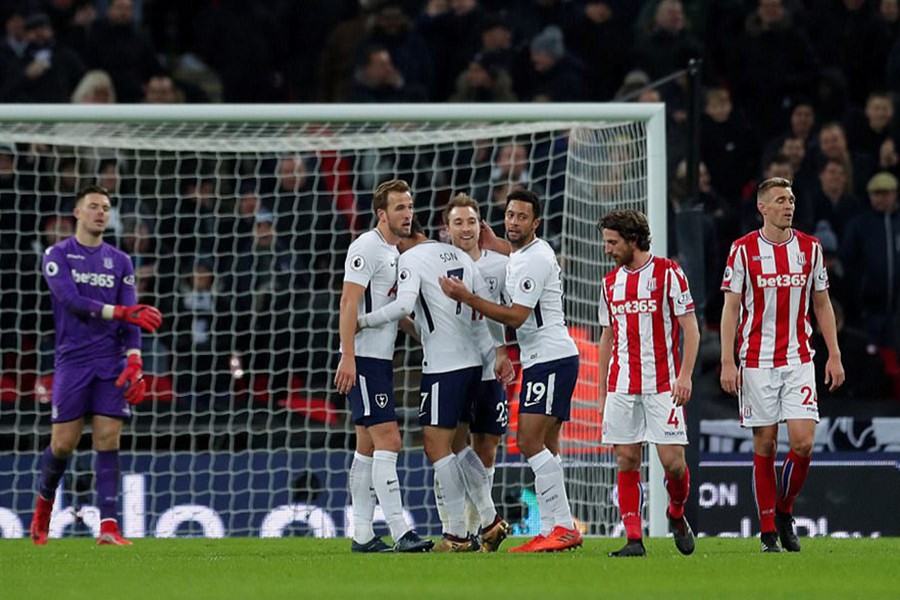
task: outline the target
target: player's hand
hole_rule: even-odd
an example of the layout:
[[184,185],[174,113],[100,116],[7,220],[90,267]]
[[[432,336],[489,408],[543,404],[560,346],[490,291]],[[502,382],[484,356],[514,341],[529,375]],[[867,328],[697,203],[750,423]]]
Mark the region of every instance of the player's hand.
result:
[[676,379],[672,392],[673,401],[676,406],[684,406],[691,400],[692,386],[691,378],[689,373],[683,375],[679,375]]
[[470,293],[466,286],[460,279],[453,277],[441,276],[439,279],[439,283],[442,290],[445,294],[454,300],[465,303]]
[[515,378],[515,370],[508,356],[503,356],[495,362],[495,378],[505,386],[511,385]]
[[479,240],[479,247],[483,249],[491,250],[508,256],[512,250],[508,241],[498,238],[491,227],[489,227],[485,221],[481,221],[480,225]]
[[839,356],[829,356],[825,366],[824,384],[829,385],[829,391],[834,391],[844,383],[845,379],[845,372],[841,360]]
[[338,366],[334,381],[335,386],[338,392],[342,394],[349,394],[355,384],[356,376],[356,372],[355,357],[349,358],[342,356]]
[[600,392],[598,395],[598,412],[602,419],[605,407],[607,396],[607,392]]
[[720,383],[723,390],[732,395],[737,395],[738,391],[741,387],[741,377],[739,371],[734,363],[725,364],[723,363],[721,368],[720,379]]
[[143,377],[142,364],[142,358],[137,354],[129,354],[126,366],[116,381],[116,386],[119,387],[127,386],[124,392],[124,397],[129,404],[136,405],[142,402],[144,398],[146,390],[146,384]]
[[114,306],[113,319],[137,325],[150,332],[154,332],[162,323],[162,316],[159,310],[154,307],[149,305],[138,304],[131,306]]

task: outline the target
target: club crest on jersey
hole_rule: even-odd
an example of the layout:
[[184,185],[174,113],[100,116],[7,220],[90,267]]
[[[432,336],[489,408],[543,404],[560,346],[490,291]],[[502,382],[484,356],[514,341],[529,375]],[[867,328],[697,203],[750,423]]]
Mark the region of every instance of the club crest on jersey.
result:
[[383,393],[375,395],[375,402],[379,408],[385,408],[388,403],[388,395]]
[[805,265],[807,261],[806,259],[806,255],[802,253],[796,255],[796,261],[799,266],[803,266]]
[[488,285],[490,293],[494,293],[496,291],[498,284],[498,279],[495,277],[485,277],[485,281]]
[[535,288],[535,283],[533,279],[529,277],[524,277],[520,284],[520,287],[523,292],[528,293],[532,292]]
[[104,268],[108,269],[112,269],[113,267],[113,262],[112,258],[107,257],[103,259],[103,264]]
[[649,278],[646,283],[646,289],[651,292],[655,291],[657,287],[657,283],[656,278]]
[[351,258],[350,263],[350,267],[355,271],[361,271],[365,266],[365,259],[360,255],[356,255]]

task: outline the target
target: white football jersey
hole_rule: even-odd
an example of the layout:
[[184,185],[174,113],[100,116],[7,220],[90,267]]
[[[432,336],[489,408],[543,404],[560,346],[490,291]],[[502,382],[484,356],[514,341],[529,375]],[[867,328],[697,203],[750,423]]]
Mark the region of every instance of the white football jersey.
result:
[[[496,303],[508,305],[505,295],[506,268],[509,261],[508,256],[489,250],[482,250],[476,265],[485,283],[485,297]],[[488,355],[488,360],[484,361],[482,381],[495,380],[494,372],[496,355],[491,351]],[[482,342],[482,348],[486,343],[494,347],[494,341],[488,331],[484,333],[489,339]]]
[[486,325],[470,307],[446,296],[440,288],[439,276],[455,276],[479,294],[484,295],[484,283],[475,264],[465,252],[449,244],[428,240],[403,253],[400,258],[398,276],[398,296],[416,295],[415,316],[423,347],[423,373],[441,373],[483,365],[477,341],[483,329],[486,333]]
[[[388,244],[376,228],[361,235],[350,245],[344,267],[344,281],[354,283],[366,288],[363,297],[358,307],[358,316],[370,313],[390,303],[396,297],[397,283],[397,264],[399,253],[396,246]],[[355,333],[355,355],[365,357],[392,360],[397,334],[397,321],[392,321],[377,327],[366,328]]]
[[562,301],[561,271],[553,249],[543,239],[535,238],[531,243],[511,254],[507,267],[506,289],[511,303],[531,308],[532,312],[517,330],[517,338],[520,349],[520,359],[524,368],[537,364],[577,355],[578,350],[566,327]]

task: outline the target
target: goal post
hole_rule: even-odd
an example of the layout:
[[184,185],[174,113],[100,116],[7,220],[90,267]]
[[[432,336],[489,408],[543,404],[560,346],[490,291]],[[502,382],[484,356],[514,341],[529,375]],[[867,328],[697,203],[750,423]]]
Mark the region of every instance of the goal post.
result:
[[[440,210],[453,192],[468,192],[480,202],[488,224],[503,230],[495,205],[512,186],[537,187],[544,202],[542,234],[555,246],[563,269],[568,323],[583,355],[571,422],[564,426],[561,450],[574,513],[589,535],[613,535],[617,526],[614,458],[597,442],[596,379],[597,305],[600,277],[612,267],[595,226],[600,214],[612,208],[639,208],[649,216],[654,254],[666,255],[666,149],[664,104],[227,105],[0,105],[0,201],[16,203],[1,209],[3,339],[0,348],[0,495],[0,535],[21,530],[33,502],[39,450],[48,442],[52,330],[38,270],[40,250],[67,231],[65,221],[75,188],[91,182],[114,185],[115,215],[108,239],[133,255],[143,294],[165,307],[165,333],[145,337],[145,364],[152,378],[150,400],[138,408],[123,437],[123,512],[129,535],[286,535],[294,531],[324,536],[349,534],[347,479],[353,430],[348,408],[331,386],[338,345],[336,313],[348,240],[371,226],[371,193],[377,183],[392,176],[410,179],[419,216],[432,235],[439,235]],[[398,403],[405,448],[401,460],[405,508],[425,533],[438,531],[415,412],[421,350],[402,335],[395,360]],[[63,485],[63,507],[72,507],[70,525],[92,524],[89,446],[82,446]],[[503,447],[494,500],[513,494],[526,505],[529,484],[510,433]],[[656,452],[648,452],[645,466],[650,536],[665,536],[666,494]],[[3,174],[4,155],[13,172]]]

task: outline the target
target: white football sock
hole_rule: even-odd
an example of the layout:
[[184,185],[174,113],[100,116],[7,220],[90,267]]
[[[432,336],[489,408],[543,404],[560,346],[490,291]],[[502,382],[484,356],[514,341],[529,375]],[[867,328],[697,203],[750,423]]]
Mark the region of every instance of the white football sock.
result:
[[372,484],[372,476],[373,458],[355,452],[351,465],[349,475],[349,485],[352,505],[353,533],[353,540],[362,544],[366,543],[374,538],[373,517],[377,499]]
[[444,506],[448,516],[448,526],[443,532],[461,538],[467,537],[467,531],[465,521],[465,485],[459,463],[455,455],[451,454],[434,463],[435,477],[441,488],[441,494],[443,498]]
[[384,514],[385,519],[390,529],[393,540],[396,541],[410,529],[404,518],[398,477],[396,465],[398,454],[390,451],[376,450],[373,456],[373,467],[372,472],[373,486]]
[[[491,491],[488,474],[481,460],[471,447],[467,445],[457,456],[463,475],[467,494],[471,499],[477,510],[481,526],[485,528],[493,524],[497,514],[491,495]],[[469,530],[477,531],[477,527]]]
[[[541,514],[541,533],[545,536],[549,534],[553,527],[559,525],[572,530],[574,525],[569,506],[564,481],[564,475],[560,462],[546,449],[527,459],[534,473],[535,481],[535,489]],[[545,519],[545,510],[547,514]]]
[[435,475],[434,482],[434,494],[436,507],[442,526],[442,531],[449,529],[449,520],[446,509],[445,507],[441,490],[437,477]]

